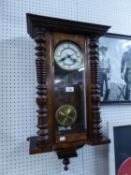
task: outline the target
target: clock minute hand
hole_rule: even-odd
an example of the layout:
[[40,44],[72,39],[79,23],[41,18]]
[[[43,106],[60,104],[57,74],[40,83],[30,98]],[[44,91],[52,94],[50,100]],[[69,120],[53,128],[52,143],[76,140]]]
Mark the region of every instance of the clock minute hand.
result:
[[70,58],[73,62],[74,63],[79,62],[74,58],[70,57]]

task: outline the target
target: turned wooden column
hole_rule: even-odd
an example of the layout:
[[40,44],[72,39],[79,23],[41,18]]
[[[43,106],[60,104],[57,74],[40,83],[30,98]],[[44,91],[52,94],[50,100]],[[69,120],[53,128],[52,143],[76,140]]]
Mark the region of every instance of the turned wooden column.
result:
[[99,144],[101,143],[103,139],[103,135],[101,131],[101,125],[100,108],[100,93],[99,76],[99,60],[98,43],[98,39],[95,37],[91,37],[90,40],[89,46],[90,50],[89,53],[91,69],[91,80],[90,93],[91,111],[90,111],[92,116],[91,123],[91,125],[89,126],[93,127],[89,130],[91,131],[90,136],[91,140],[93,143],[94,144]]
[[36,87],[37,91],[37,95],[36,102],[38,106],[38,111],[37,109],[38,117],[38,123],[37,125],[38,129],[37,133],[38,137],[37,138],[37,142],[39,145],[43,145],[48,143],[48,107],[48,102],[47,85],[47,68],[46,51],[46,40],[45,33],[46,35],[46,30],[42,28],[36,28],[35,31],[35,35],[34,39],[35,39],[37,45],[35,49],[36,49],[36,57],[37,55],[36,62],[36,69],[38,86]]

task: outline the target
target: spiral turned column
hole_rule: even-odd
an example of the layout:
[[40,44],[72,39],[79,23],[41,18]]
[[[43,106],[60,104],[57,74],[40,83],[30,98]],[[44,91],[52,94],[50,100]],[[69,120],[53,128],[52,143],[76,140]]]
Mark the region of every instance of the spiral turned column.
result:
[[99,76],[99,61],[98,44],[98,39],[94,37],[93,36],[90,40],[89,49],[90,47],[90,56],[91,74],[91,100],[92,106],[91,110],[92,120],[91,127],[92,125],[91,131],[92,131],[90,135],[91,139],[94,144],[100,144],[102,142],[103,138],[103,133],[101,131],[101,125],[100,108],[100,93]]
[[37,133],[38,137],[37,138],[37,142],[39,145],[43,145],[48,143],[48,109],[47,105],[48,101],[47,86],[47,68],[46,51],[46,36],[45,38],[46,31],[45,29],[41,29],[37,28],[35,32],[35,40],[37,45],[35,49],[36,49],[36,57],[37,55],[36,62],[36,66],[37,78],[38,86],[36,87],[37,91],[38,98],[37,96],[36,101],[36,102],[38,106],[38,111],[37,109],[38,115],[38,123],[37,125],[38,129]]

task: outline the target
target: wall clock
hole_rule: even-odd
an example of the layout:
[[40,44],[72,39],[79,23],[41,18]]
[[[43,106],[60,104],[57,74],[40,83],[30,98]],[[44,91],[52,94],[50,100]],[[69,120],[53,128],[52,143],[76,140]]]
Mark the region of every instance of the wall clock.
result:
[[54,18],[35,15],[31,14],[27,14],[27,24],[28,34],[36,41],[36,65],[37,81],[38,81],[36,102],[38,106],[37,114],[38,112],[37,136],[29,137],[30,145],[30,154],[43,153],[45,152],[56,151],[59,159],[63,159],[64,169],[68,170],[69,158],[77,156],[76,150],[86,144],[92,145],[96,145],[109,143],[109,139],[104,136],[101,129],[101,121],[99,109],[100,101],[99,72],[99,56],[98,52],[99,42],[99,37],[103,35],[108,30],[109,26],[99,25],[72,21]]

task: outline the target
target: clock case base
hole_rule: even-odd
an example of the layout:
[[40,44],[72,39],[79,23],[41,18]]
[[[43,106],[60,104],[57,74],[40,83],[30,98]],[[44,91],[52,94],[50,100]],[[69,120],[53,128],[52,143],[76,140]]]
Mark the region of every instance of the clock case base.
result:
[[[75,148],[69,148],[71,149],[66,148],[68,149],[58,149],[57,148],[56,153],[58,157],[58,159],[63,159],[64,169],[66,171],[68,170],[68,166],[70,163],[70,162],[69,158],[76,157],[77,157],[77,153]],[[38,146],[37,141],[37,136],[35,137],[31,137],[26,140],[28,140],[30,145],[30,149],[29,150],[30,154],[34,154],[43,153],[50,152],[52,151],[52,147],[48,144],[50,143],[46,144],[44,145],[46,146],[42,147]]]
[[[60,148],[55,150],[53,149],[51,144],[49,143],[48,143],[43,146],[39,146],[37,140],[38,137],[36,136],[32,136],[34,137],[31,137],[27,139],[29,142],[29,152],[31,155],[34,154],[47,153],[53,151],[55,151],[58,157],[58,159],[63,159],[64,169],[66,172],[68,169],[68,165],[70,164],[70,160],[68,159],[73,158],[78,156],[77,153],[77,149],[78,149],[84,146],[85,145],[82,145],[76,148],[75,147],[73,148],[65,148],[67,149]],[[87,144],[94,146],[102,144],[106,144],[110,143],[110,140],[109,139],[105,137],[106,138],[102,138],[104,139],[100,141],[102,142],[97,141],[99,142],[94,142],[94,141]]]
[[[69,148],[53,148],[53,147],[50,143],[46,143],[45,146],[43,143],[43,146],[39,146],[37,140],[38,136],[34,136],[27,138],[27,141],[29,141],[29,153],[32,154],[45,153],[53,151],[56,151],[57,154],[59,159],[69,158],[72,157],[76,157],[77,155],[74,150],[77,150],[78,149],[84,146],[84,143],[83,145],[82,143],[79,147]],[[91,145],[93,146],[106,144],[110,143],[110,140],[108,138],[104,137],[101,141],[102,142],[96,141],[97,142],[92,141],[91,143],[91,141],[86,143],[85,144]],[[73,152],[74,151],[74,154]]]

